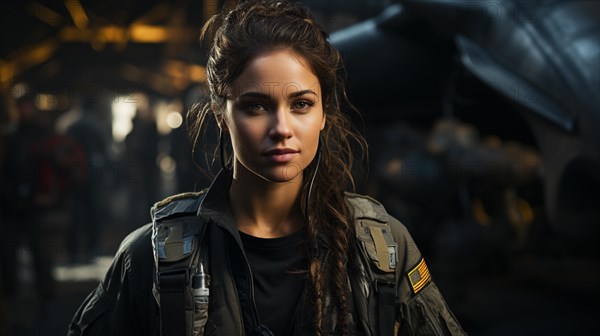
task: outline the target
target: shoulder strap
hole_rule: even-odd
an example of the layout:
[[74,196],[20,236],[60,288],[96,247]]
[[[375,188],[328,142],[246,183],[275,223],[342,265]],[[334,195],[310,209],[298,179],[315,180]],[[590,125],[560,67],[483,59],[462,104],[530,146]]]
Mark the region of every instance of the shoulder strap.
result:
[[158,273],[158,278],[160,298],[160,328],[162,336],[186,336],[185,301],[185,291],[189,282],[189,273],[186,268],[176,271],[167,271]]
[[369,197],[365,196],[347,193],[347,200],[354,212],[354,219],[359,245],[359,251],[363,253],[364,259],[369,261],[371,279],[377,304],[377,322],[378,329],[377,336],[393,336],[396,314],[396,293],[398,281],[398,273],[395,269],[397,265],[398,251],[397,245],[388,222],[388,214],[380,203]]
[[152,240],[156,273],[153,292],[159,307],[161,336],[190,336],[192,332],[192,324],[194,309],[191,291],[191,275],[190,269],[194,269],[202,249],[200,245],[206,229],[206,223],[195,215],[203,197],[202,193],[188,193],[169,198],[156,204],[152,209],[153,225]]

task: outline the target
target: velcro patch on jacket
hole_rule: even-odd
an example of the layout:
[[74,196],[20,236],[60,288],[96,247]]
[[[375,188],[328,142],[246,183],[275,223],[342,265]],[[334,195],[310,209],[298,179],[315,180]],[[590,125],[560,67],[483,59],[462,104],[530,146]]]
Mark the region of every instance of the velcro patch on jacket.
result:
[[423,257],[420,262],[413,268],[408,272],[408,279],[412,289],[413,293],[416,294],[420,292],[431,280],[431,276]]

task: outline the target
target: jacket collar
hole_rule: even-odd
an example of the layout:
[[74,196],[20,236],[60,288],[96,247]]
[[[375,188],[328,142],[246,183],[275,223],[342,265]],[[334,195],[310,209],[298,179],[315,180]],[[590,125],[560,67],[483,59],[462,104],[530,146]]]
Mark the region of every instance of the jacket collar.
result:
[[213,222],[217,225],[223,228],[239,239],[239,234],[232,213],[228,195],[232,179],[232,171],[224,169],[221,169],[211,184],[202,201],[198,208],[197,215],[202,218],[208,221]]

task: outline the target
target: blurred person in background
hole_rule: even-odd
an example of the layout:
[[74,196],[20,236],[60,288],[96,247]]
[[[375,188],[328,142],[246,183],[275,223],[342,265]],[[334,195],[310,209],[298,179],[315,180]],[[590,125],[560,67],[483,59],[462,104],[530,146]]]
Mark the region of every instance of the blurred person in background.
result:
[[3,218],[0,223],[3,241],[0,245],[0,267],[4,294],[9,300],[17,297],[21,283],[19,276],[23,255],[19,250],[23,242],[31,254],[38,299],[44,304],[52,300],[54,283],[51,271],[51,254],[44,250],[42,214],[46,208],[57,203],[60,196],[60,186],[57,185],[56,172],[48,147],[52,132],[42,123],[32,95],[25,94],[17,98],[15,103],[18,114],[18,123],[15,129],[7,135],[3,152],[0,188],[1,205]]
[[78,144],[83,155],[72,161],[72,168],[78,179],[78,183],[72,192],[71,211],[71,221],[67,235],[67,246],[70,263],[89,261],[100,253],[100,228],[102,217],[100,210],[103,184],[103,173],[107,165],[107,139],[100,127],[97,119],[94,114],[96,106],[95,101],[90,98],[84,98],[81,108],[80,115],[66,130],[66,135]]
[[146,223],[150,220],[148,209],[158,200],[159,178],[160,177],[157,162],[159,142],[159,134],[157,128],[153,107],[148,99],[144,95],[140,95],[135,116],[132,121],[134,126],[131,131],[127,136],[125,140],[125,149],[123,157],[124,163],[127,169],[130,192],[130,199],[132,207],[130,223]]

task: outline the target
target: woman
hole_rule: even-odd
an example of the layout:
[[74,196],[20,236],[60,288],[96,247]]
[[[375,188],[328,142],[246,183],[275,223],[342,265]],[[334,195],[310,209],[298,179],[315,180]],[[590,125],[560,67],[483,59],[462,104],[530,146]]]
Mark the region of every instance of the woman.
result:
[[[221,158],[224,167],[207,191],[178,195],[157,203],[153,209],[154,224],[141,227],[124,240],[106,278],[81,306],[69,328],[72,335],[140,334],[147,335],[230,335],[334,335],[448,334],[463,334],[462,329],[448,308],[430,276],[425,263],[403,225],[386,214],[381,205],[367,197],[344,192],[352,186],[353,149],[367,149],[363,138],[355,131],[342,111],[351,108],[344,90],[341,58],[310,14],[299,6],[281,1],[248,1],[226,14],[214,17],[204,28],[203,35],[211,44],[207,68],[210,99],[198,108],[194,134],[195,145],[199,142],[206,118],[214,116],[221,132]],[[149,267],[154,250],[155,268]]]

